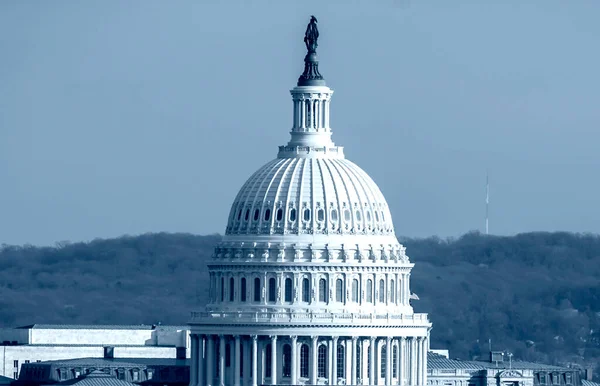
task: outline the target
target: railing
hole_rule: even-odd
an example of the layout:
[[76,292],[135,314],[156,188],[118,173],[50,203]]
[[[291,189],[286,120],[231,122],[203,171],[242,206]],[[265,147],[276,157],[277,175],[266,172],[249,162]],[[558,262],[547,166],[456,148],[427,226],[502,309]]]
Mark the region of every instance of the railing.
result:
[[231,324],[256,323],[296,324],[315,323],[324,323],[338,325],[416,325],[420,326],[429,324],[428,314],[370,314],[348,313],[296,313],[274,312],[192,312],[192,323],[196,322],[203,324],[222,323]]

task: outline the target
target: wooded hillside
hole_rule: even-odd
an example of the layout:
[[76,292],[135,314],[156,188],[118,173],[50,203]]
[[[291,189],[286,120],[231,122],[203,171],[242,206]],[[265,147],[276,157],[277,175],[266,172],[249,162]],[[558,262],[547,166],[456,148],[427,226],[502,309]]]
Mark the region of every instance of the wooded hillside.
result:
[[[428,312],[433,322],[432,348],[449,348],[452,357],[467,359],[487,355],[489,338],[495,350],[510,350],[520,359],[555,363],[600,363],[600,236],[563,233],[530,233],[509,237],[488,236],[470,233],[455,240],[427,239],[401,239],[415,265],[412,277],[412,290],[421,298],[413,303],[417,312]],[[161,233],[80,243],[59,242],[55,247],[3,246],[0,250],[0,325],[8,327],[36,323],[101,323],[138,324],[142,323],[185,324],[191,311],[207,298],[207,272],[204,265],[220,237]]]

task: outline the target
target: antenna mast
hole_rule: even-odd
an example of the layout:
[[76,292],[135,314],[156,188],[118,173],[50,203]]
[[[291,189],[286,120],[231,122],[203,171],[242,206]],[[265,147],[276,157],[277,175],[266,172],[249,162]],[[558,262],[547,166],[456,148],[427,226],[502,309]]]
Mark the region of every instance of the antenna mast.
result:
[[485,234],[488,235],[489,233],[489,176],[486,170],[486,204],[485,223]]

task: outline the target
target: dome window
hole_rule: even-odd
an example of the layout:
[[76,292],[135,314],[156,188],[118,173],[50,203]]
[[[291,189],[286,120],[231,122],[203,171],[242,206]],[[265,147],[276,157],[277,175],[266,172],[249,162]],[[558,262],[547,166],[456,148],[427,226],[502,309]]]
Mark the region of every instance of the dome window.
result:
[[349,210],[347,209],[345,209],[344,212],[344,220],[347,222],[351,220],[351,215]]
[[280,208],[279,208],[276,213],[276,219],[277,221],[281,221],[283,217],[283,210]]
[[248,209],[247,208],[245,215],[245,221],[248,221],[249,217],[250,210]]
[[264,216],[264,221],[269,221],[270,219],[271,212],[270,209],[266,209]]
[[357,221],[362,221],[362,217],[360,211],[358,210],[357,209],[356,214]]
[[305,210],[304,208],[303,217],[304,221],[310,221],[311,217],[310,209],[306,208]]
[[324,221],[324,210],[322,209],[318,209],[317,214],[317,220],[321,222]]
[[331,212],[331,220],[335,222],[339,221],[338,220],[338,213],[336,209],[332,209]]
[[238,213],[237,220],[238,222],[241,218],[242,212],[242,209],[240,209]]
[[290,211],[289,219],[291,222],[295,222],[296,220],[296,209],[294,208],[293,207]]
[[381,217],[383,222],[385,222],[385,216],[383,211],[381,211]]
[[375,211],[374,214],[375,214],[375,218],[376,222],[379,222],[379,216],[377,211]]
[[258,209],[256,209],[254,213],[254,221],[258,221],[260,214],[260,210]]
[[368,222],[371,222],[371,213],[372,212],[368,211],[366,213],[366,218]]

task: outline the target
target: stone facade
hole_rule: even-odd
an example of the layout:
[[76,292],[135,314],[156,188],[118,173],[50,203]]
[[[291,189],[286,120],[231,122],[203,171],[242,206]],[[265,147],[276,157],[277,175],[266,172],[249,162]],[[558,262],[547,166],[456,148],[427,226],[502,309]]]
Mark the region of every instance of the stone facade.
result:
[[190,358],[190,337],[188,328],[184,326],[105,326],[33,325],[20,328],[0,330],[0,375],[16,379],[23,364],[64,359],[70,359],[91,357],[102,358],[109,355],[115,358],[175,358],[185,356]]

